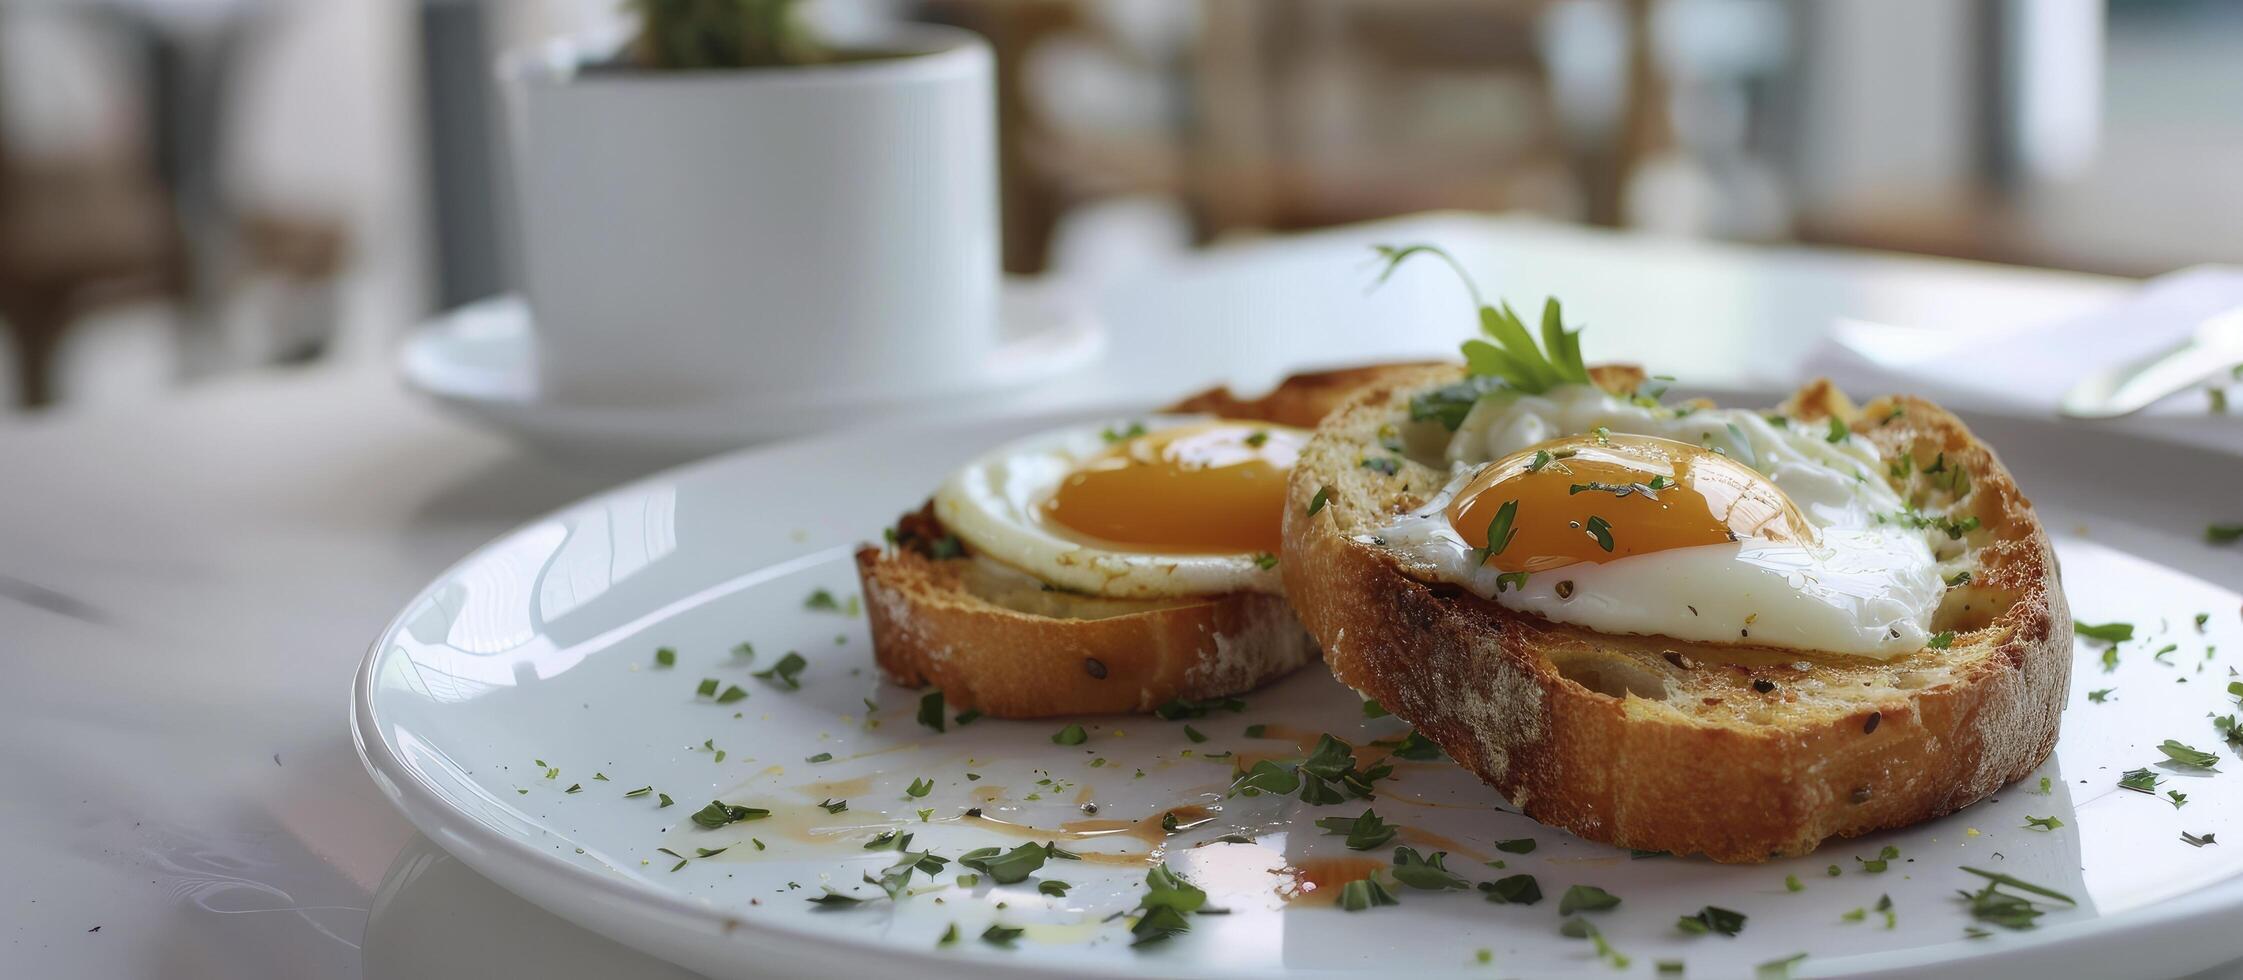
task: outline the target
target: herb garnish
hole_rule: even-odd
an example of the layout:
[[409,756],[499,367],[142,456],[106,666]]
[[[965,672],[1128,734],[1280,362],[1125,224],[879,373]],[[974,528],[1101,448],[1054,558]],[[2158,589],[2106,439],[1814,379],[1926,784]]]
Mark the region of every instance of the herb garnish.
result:
[[1826,441],[1832,444],[1844,443],[1851,432],[1845,423],[1834,414],[1828,421],[1828,431],[1826,437]]
[[1576,911],[1599,911],[1608,910],[1620,904],[1620,898],[1596,886],[1588,885],[1575,885],[1568,888],[1560,900],[1559,911],[1560,916],[1569,915]]
[[1368,809],[1354,818],[1340,817],[1320,818],[1314,823],[1328,833],[1346,835],[1346,847],[1355,850],[1368,850],[1379,847],[1391,841],[1397,835],[1397,829],[1375,814],[1374,810]]
[[[713,801],[692,816],[694,822],[704,828],[714,829],[736,822],[755,820],[769,816],[770,810],[735,804],[726,804],[720,801]],[[665,804],[668,798],[664,796]]]
[[821,801],[818,805],[830,814],[838,814],[846,811],[848,807],[847,800],[834,800],[829,798]]
[[2181,835],[2181,839],[2192,846],[2200,848],[2207,845],[2216,844],[2215,835],[2211,833],[2197,835],[2184,831]]
[[797,652],[790,651],[771,667],[761,672],[755,672],[752,676],[772,683],[790,690],[800,690],[799,674],[807,666],[807,660]]
[[828,611],[839,611],[841,607],[833,594],[827,589],[821,587],[813,590],[806,598],[803,605],[805,609]]
[[1146,878],[1147,892],[1136,909],[1141,913],[1130,930],[1135,937],[1131,947],[1139,947],[1163,941],[1190,928],[1186,915],[1202,911],[1206,902],[1205,892],[1175,873],[1163,862],[1148,871]]
[[933,786],[931,779],[921,778],[915,778],[906,789],[906,794],[912,798],[924,798],[932,790]]
[[1015,940],[1025,932],[1024,928],[1008,927],[997,924],[992,924],[979,937],[986,943],[1006,949],[1013,948]]
[[656,650],[654,655],[656,666],[665,668],[674,666],[676,661],[676,651],[669,647],[661,647]]
[[1390,890],[1374,877],[1347,882],[1342,888],[1338,900],[1339,906],[1345,911],[1351,912],[1368,910],[1375,907],[1399,905],[1399,901]]
[[1485,546],[1474,550],[1478,557],[1477,564],[1484,566],[1490,558],[1506,549],[1517,533],[1513,525],[1518,507],[1518,500],[1510,500],[1501,505],[1487,528]]
[[1578,331],[1565,331],[1559,302],[1553,298],[1545,301],[1540,324],[1542,342],[1539,348],[1520,317],[1506,304],[1500,307],[1484,304],[1471,277],[1453,256],[1436,246],[1422,244],[1399,247],[1382,245],[1374,247],[1386,264],[1378,280],[1383,283],[1403,261],[1417,254],[1430,254],[1442,259],[1463,279],[1479,315],[1481,330],[1489,338],[1468,340],[1462,346],[1469,376],[1496,376],[1522,392],[1537,394],[1567,383],[1586,384],[1592,383],[1580,352]]
[[916,717],[918,722],[940,733],[945,731],[945,695],[939,688],[929,692],[921,697]]
[[1327,505],[1332,495],[1332,488],[1327,485],[1319,488],[1313,496],[1311,501],[1307,508],[1306,515],[1312,517]]
[[1931,649],[1949,649],[1956,637],[1955,631],[1947,630],[1935,634],[1928,638],[1927,647]]
[[961,854],[957,860],[960,865],[988,874],[997,884],[1013,884],[1024,880],[1043,866],[1050,854],[1045,845],[1030,842],[1007,851],[994,847],[983,847]]
[[1592,516],[1587,518],[1585,529],[1597,542],[1602,549],[1608,553],[1613,551],[1614,545],[1609,522],[1600,516]]
[[[1197,701],[1178,698],[1165,703],[1155,708],[1153,713],[1164,720],[1196,719],[1205,717],[1214,709],[1228,710],[1234,713],[1243,712],[1246,706],[1244,700],[1234,697],[1220,697]],[[1249,731],[1249,737],[1257,737],[1253,733]]]
[[1513,904],[1532,905],[1538,903],[1544,896],[1534,875],[1521,874],[1481,883],[1477,886],[1488,902],[1500,904]]
[[1471,883],[1445,868],[1446,852],[1438,852],[1426,857],[1408,846],[1402,846],[1395,849],[1391,872],[1399,883],[1417,889],[1438,891],[1468,889]]
[[1501,840],[1495,844],[1496,849],[1502,852],[1521,855],[1532,853],[1538,845],[1536,840],[1531,838]]
[[2167,739],[2157,747],[2175,764],[2202,769],[2213,769],[2219,761],[2219,756],[2215,753],[2202,751],[2172,739]]
[[1087,732],[1079,723],[1072,723],[1051,736],[1050,740],[1054,743],[1069,746],[1084,744],[1088,737]]
[[1738,934],[1748,918],[1742,913],[1709,905],[1692,915],[1680,917],[1677,922],[1677,928],[1687,933],[1704,934],[1710,932],[1732,937]]
[[2214,544],[2231,544],[2243,539],[2243,523],[2227,524],[2214,523],[2207,526],[2205,535],[2207,543]]
[[1606,960],[1616,969],[1626,969],[1631,962],[1629,958],[1617,952],[1604,938],[1594,925],[1583,919],[1577,917],[1567,920],[1561,927],[1561,935],[1571,938],[1592,940],[1598,958]]
[[1431,761],[1440,759],[1443,755],[1443,750],[1416,730],[1412,730],[1397,743],[1390,754],[1396,757],[1413,761]]
[[2024,826],[2028,828],[2036,828],[2046,832],[2061,828],[2066,825],[2058,818],[2053,816],[2045,817],[2034,817],[2026,814]]
[[2131,640],[2134,634],[2134,625],[2130,623],[2117,622],[2102,624],[2092,624],[2074,621],[2075,635],[2101,641],[2115,643]]
[[1970,905],[1971,914],[1977,919],[2015,930],[2035,928],[2035,919],[2045,913],[2034,899],[2001,891],[2003,887],[2076,906],[2076,901],[2061,893],[2006,875],[1963,866],[1962,871],[1987,879],[1988,884],[1978,892],[1963,891],[1959,893]]
[[2153,795],[2162,776],[2146,768],[2138,768],[2124,773],[2118,784],[2120,788]]

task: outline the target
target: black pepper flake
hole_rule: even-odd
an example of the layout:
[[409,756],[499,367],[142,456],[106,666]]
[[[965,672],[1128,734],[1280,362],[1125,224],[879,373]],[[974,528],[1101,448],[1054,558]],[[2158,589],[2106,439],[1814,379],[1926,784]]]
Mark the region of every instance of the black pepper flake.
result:
[[1863,730],[1865,734],[1874,733],[1881,723],[1881,711],[1872,711],[1867,717],[1865,721]]
[[1570,580],[1562,580],[1555,586],[1555,591],[1559,598],[1564,599],[1569,599],[1574,591],[1574,583]]
[[965,815],[970,818],[981,818],[983,814],[982,808],[976,807],[967,810]]
[[1093,802],[1087,802],[1081,805],[1081,810],[1086,814],[1090,814],[1095,815],[1098,811],[1098,806]]
[[1096,658],[1085,658],[1083,664],[1085,671],[1095,679],[1103,680],[1109,675],[1106,665]]
[[1765,678],[1756,678],[1752,683],[1753,690],[1764,694],[1773,692],[1777,686],[1773,682]]

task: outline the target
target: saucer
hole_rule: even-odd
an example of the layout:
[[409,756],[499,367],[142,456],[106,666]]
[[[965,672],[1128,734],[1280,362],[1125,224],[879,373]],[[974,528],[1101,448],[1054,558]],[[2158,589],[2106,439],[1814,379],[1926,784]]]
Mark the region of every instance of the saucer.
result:
[[510,293],[462,306],[423,323],[407,340],[399,356],[403,382],[455,415],[543,450],[565,455],[641,458],[686,458],[742,446],[847,427],[882,418],[963,417],[987,412],[1012,395],[1090,364],[1105,350],[1104,332],[1085,310],[1048,287],[1015,281],[1006,283],[1000,302],[1001,340],[979,375],[960,384],[877,399],[825,400],[799,395],[784,401],[753,398],[695,403],[597,404],[560,400],[543,393],[536,369],[534,316],[526,298]]

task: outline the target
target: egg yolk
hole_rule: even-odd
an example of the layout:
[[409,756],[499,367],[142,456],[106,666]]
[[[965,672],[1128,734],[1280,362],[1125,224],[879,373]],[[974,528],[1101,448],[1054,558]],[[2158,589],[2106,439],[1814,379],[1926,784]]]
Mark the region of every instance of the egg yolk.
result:
[[[1486,549],[1486,564],[1504,572],[1537,572],[1583,562],[1604,563],[1635,555],[1748,539],[1782,542],[1812,542],[1816,535],[1787,496],[1756,471],[1721,454],[1675,440],[1640,435],[1573,436],[1545,442],[1492,462],[1475,474],[1446,509],[1452,528],[1467,542]],[[1489,541],[1492,527],[1501,539]]]
[[1125,440],[1070,472],[1040,508],[1045,519],[1096,545],[1121,546],[1118,550],[1191,554],[1278,553],[1287,477],[1309,435],[1304,429],[1242,421],[1218,421],[1162,430]]

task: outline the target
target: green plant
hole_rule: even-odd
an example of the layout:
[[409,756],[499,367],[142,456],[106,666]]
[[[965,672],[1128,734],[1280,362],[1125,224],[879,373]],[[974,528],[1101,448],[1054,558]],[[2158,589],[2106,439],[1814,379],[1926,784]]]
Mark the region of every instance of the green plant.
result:
[[798,0],[628,0],[628,6],[641,17],[640,29],[629,49],[630,61],[640,68],[663,70],[723,69],[804,64],[827,60],[830,52],[809,35],[797,16]]

